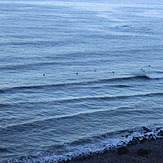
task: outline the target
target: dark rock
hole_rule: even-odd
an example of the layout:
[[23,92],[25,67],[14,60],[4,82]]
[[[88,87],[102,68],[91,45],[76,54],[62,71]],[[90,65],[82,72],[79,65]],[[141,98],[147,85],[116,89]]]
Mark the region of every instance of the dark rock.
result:
[[124,136],[127,138],[128,138],[129,135]]
[[149,138],[149,140],[155,140],[156,138],[154,135],[150,135]]
[[132,140],[130,140],[128,144],[131,145],[133,145],[134,144]]
[[126,154],[130,151],[125,147],[121,147],[119,148],[118,149],[117,154],[120,155]]
[[144,137],[141,141],[142,142],[148,141],[148,138]]
[[150,128],[144,127],[143,128],[143,129],[145,132],[146,133],[153,131],[149,129]]
[[137,150],[137,155],[142,156],[144,156],[150,153],[150,151],[146,149],[140,148]]
[[132,141],[135,143],[136,143],[140,142],[140,138],[138,137],[134,137]]
[[156,138],[156,136],[151,134],[148,136],[149,141],[150,140],[155,140]]
[[157,130],[155,131],[158,131],[162,128],[159,127],[155,129]]
[[158,136],[163,136],[163,131],[161,131],[163,130],[159,131]]
[[129,143],[127,144],[133,145],[141,142],[141,141],[140,137],[133,137],[133,139],[129,141]]

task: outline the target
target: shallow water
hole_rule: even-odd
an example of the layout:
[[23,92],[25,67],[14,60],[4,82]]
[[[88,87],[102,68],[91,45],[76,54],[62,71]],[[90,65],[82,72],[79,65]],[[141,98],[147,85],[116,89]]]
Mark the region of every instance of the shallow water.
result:
[[94,151],[95,148],[101,150],[105,146],[115,144],[119,139],[121,131],[125,131],[146,126],[162,126],[163,120],[162,98],[163,94],[163,54],[162,38],[163,34],[162,21],[163,6],[159,1],[152,2],[141,1],[138,3],[126,1],[123,3],[103,1],[61,1],[42,1],[36,0],[24,1],[6,1],[0,2],[0,97],[0,161],[19,159],[27,155],[26,162],[35,162],[28,156],[34,157],[43,162],[44,160],[53,161],[64,158],[65,155],[76,155],[83,152]]

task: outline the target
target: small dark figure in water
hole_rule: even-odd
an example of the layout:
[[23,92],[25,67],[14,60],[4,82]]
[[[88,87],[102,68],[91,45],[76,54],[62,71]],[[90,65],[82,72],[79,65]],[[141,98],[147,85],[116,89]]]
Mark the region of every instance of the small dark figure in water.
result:
[[113,70],[112,73],[115,73]]
[[78,71],[76,74],[78,75]]
[[150,64],[149,67],[151,67]]
[[96,70],[93,71],[96,72]]
[[42,75],[45,76],[45,74]]
[[144,72],[146,71],[141,68],[140,70]]

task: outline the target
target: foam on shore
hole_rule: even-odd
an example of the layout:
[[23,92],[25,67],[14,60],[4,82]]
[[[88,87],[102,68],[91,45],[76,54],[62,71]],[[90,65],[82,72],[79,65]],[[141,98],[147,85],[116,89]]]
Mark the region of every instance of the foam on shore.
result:
[[22,158],[14,158],[10,160],[6,161],[6,162],[10,163],[14,163],[19,162],[27,163],[42,162],[40,163],[47,162],[59,162],[72,160],[72,159],[80,157],[82,158],[96,153],[102,153],[103,151],[110,150],[114,148],[118,148],[120,146],[125,146],[129,144],[134,144],[147,140],[154,140],[159,138],[163,138],[163,128],[162,126],[159,126],[155,127],[148,127],[150,128],[144,127],[132,130],[124,131],[120,131],[116,133],[110,133],[102,135],[96,136],[90,138],[79,140],[75,142],[65,144],[61,144],[48,151],[40,152],[31,155],[25,156],[20,157]]

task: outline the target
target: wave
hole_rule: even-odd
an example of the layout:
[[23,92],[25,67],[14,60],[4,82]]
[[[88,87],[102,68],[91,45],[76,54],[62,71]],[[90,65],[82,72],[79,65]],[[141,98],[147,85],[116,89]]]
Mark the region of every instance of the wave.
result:
[[47,46],[45,47],[50,46],[50,47],[53,46],[64,46],[70,43],[71,41],[72,40],[68,40],[64,41],[34,41],[20,42],[12,42],[0,43],[0,46],[11,46],[9,45],[16,46]]
[[[81,118],[86,119],[89,117],[103,115],[109,115],[113,116],[122,115],[130,115],[142,114],[144,115],[149,114],[151,115],[155,113],[153,110],[147,110],[149,111],[143,110],[131,109],[131,107],[127,106],[123,106],[119,107],[114,107],[106,109],[96,109],[85,111],[79,111],[75,113],[71,113],[63,115],[54,115],[42,118],[43,117],[32,120],[30,120],[25,122],[12,124],[7,126],[1,126],[0,128],[0,132],[8,132],[14,131],[12,132],[19,131],[30,130],[31,128],[35,128],[39,129],[46,125],[50,123],[55,124],[58,122],[61,122],[66,120],[70,120],[74,121]],[[146,94],[143,96],[140,97],[149,96],[158,95],[157,93],[155,94]],[[163,94],[158,93],[161,97]]]
[[157,74],[158,73],[155,73],[151,74],[147,74],[146,77],[150,79],[163,79],[163,73]]
[[[39,127],[44,126],[42,123],[56,122],[57,120],[60,121],[64,119],[73,119],[75,120],[79,118],[89,116],[93,114],[102,113],[106,114],[106,112],[110,112],[109,113],[113,112],[113,114],[116,114],[117,110],[121,110],[121,112],[126,113],[124,114],[128,113],[128,107],[118,107],[114,108],[109,110],[110,109],[98,109],[89,111],[85,111],[66,115],[60,115],[52,116],[45,118],[43,118],[35,120],[22,123],[14,124],[7,126],[0,127],[0,132],[11,131],[20,131],[27,130],[33,127],[37,128],[41,128]],[[132,111],[135,112],[135,110]],[[124,108],[124,112],[123,110]],[[126,110],[127,108],[127,112]]]
[[0,103],[0,108],[11,107],[11,105],[9,104],[4,104]]
[[0,89],[0,93],[5,93],[5,90],[2,89],[1,91]]
[[[151,74],[153,75],[148,74],[146,75],[131,76],[123,77],[113,78],[103,79],[87,81],[78,82],[62,83],[58,83],[46,85],[36,85],[22,86],[16,87],[4,88],[0,89],[0,93],[4,93],[12,91],[23,90],[28,89],[26,90],[31,89],[39,89],[55,87],[62,87],[74,85],[82,85],[93,84],[104,83],[120,81],[126,81],[124,80],[128,81],[137,80],[154,79],[163,78],[163,74]],[[118,85],[120,84],[116,85],[117,84],[113,85],[112,84],[112,88],[113,86],[118,87],[130,87],[127,85]]]
[[117,84],[119,85],[114,85],[111,87],[123,88],[130,87],[132,86],[121,84]]
[[10,152],[10,150],[6,148],[0,147],[0,151],[1,153],[4,152],[5,153],[6,152]]
[[145,127],[137,128],[133,130],[126,130],[120,131],[113,133],[108,133],[91,137],[81,139],[73,142],[51,146],[51,149],[33,154],[25,156],[23,156],[20,158],[15,158],[5,161],[9,163],[20,162],[28,163],[27,162],[33,163],[36,162],[44,163],[42,162],[56,162],[69,161],[75,158],[81,158],[93,155],[93,154],[111,150],[116,148],[120,146],[125,146],[129,144],[134,144],[148,140],[151,140],[159,138],[163,138],[163,126],[156,126],[154,127]]
[[125,95],[113,96],[90,96],[78,97],[66,98],[62,98],[50,101],[53,102],[58,102],[62,103],[67,102],[79,101],[83,101],[98,100],[116,100],[125,99],[139,97],[149,97],[158,96],[162,96],[163,94],[162,92],[152,92],[154,93],[136,94]]
[[[161,71],[147,71],[143,69],[141,69],[142,73],[137,75],[138,77],[142,77],[143,79],[143,77],[149,79],[163,79],[163,72]],[[149,66],[150,66],[150,65],[149,64]]]
[[23,68],[27,69],[26,68],[30,69],[37,68],[39,66],[54,65],[61,64],[63,63],[57,62],[38,62],[36,63],[19,64],[15,65],[11,64],[13,65],[8,65],[0,66],[0,70],[4,70],[2,71],[7,70],[12,70],[25,69]]
[[77,102],[88,101],[94,101],[94,100],[98,101],[105,100],[109,101],[116,100],[120,100],[134,98],[148,97],[163,96],[163,92],[151,92],[149,93],[145,93],[131,94],[115,96],[107,96],[109,95],[101,96],[81,96],[77,97],[61,98],[56,98],[58,99],[52,98],[47,100],[41,101],[43,100],[39,101],[40,100],[36,101],[20,102],[15,102],[4,104],[5,103],[0,103],[0,106],[3,107],[10,107],[24,104],[33,105],[49,103],[53,103],[53,102],[61,104],[60,103],[64,104],[63,103]]

